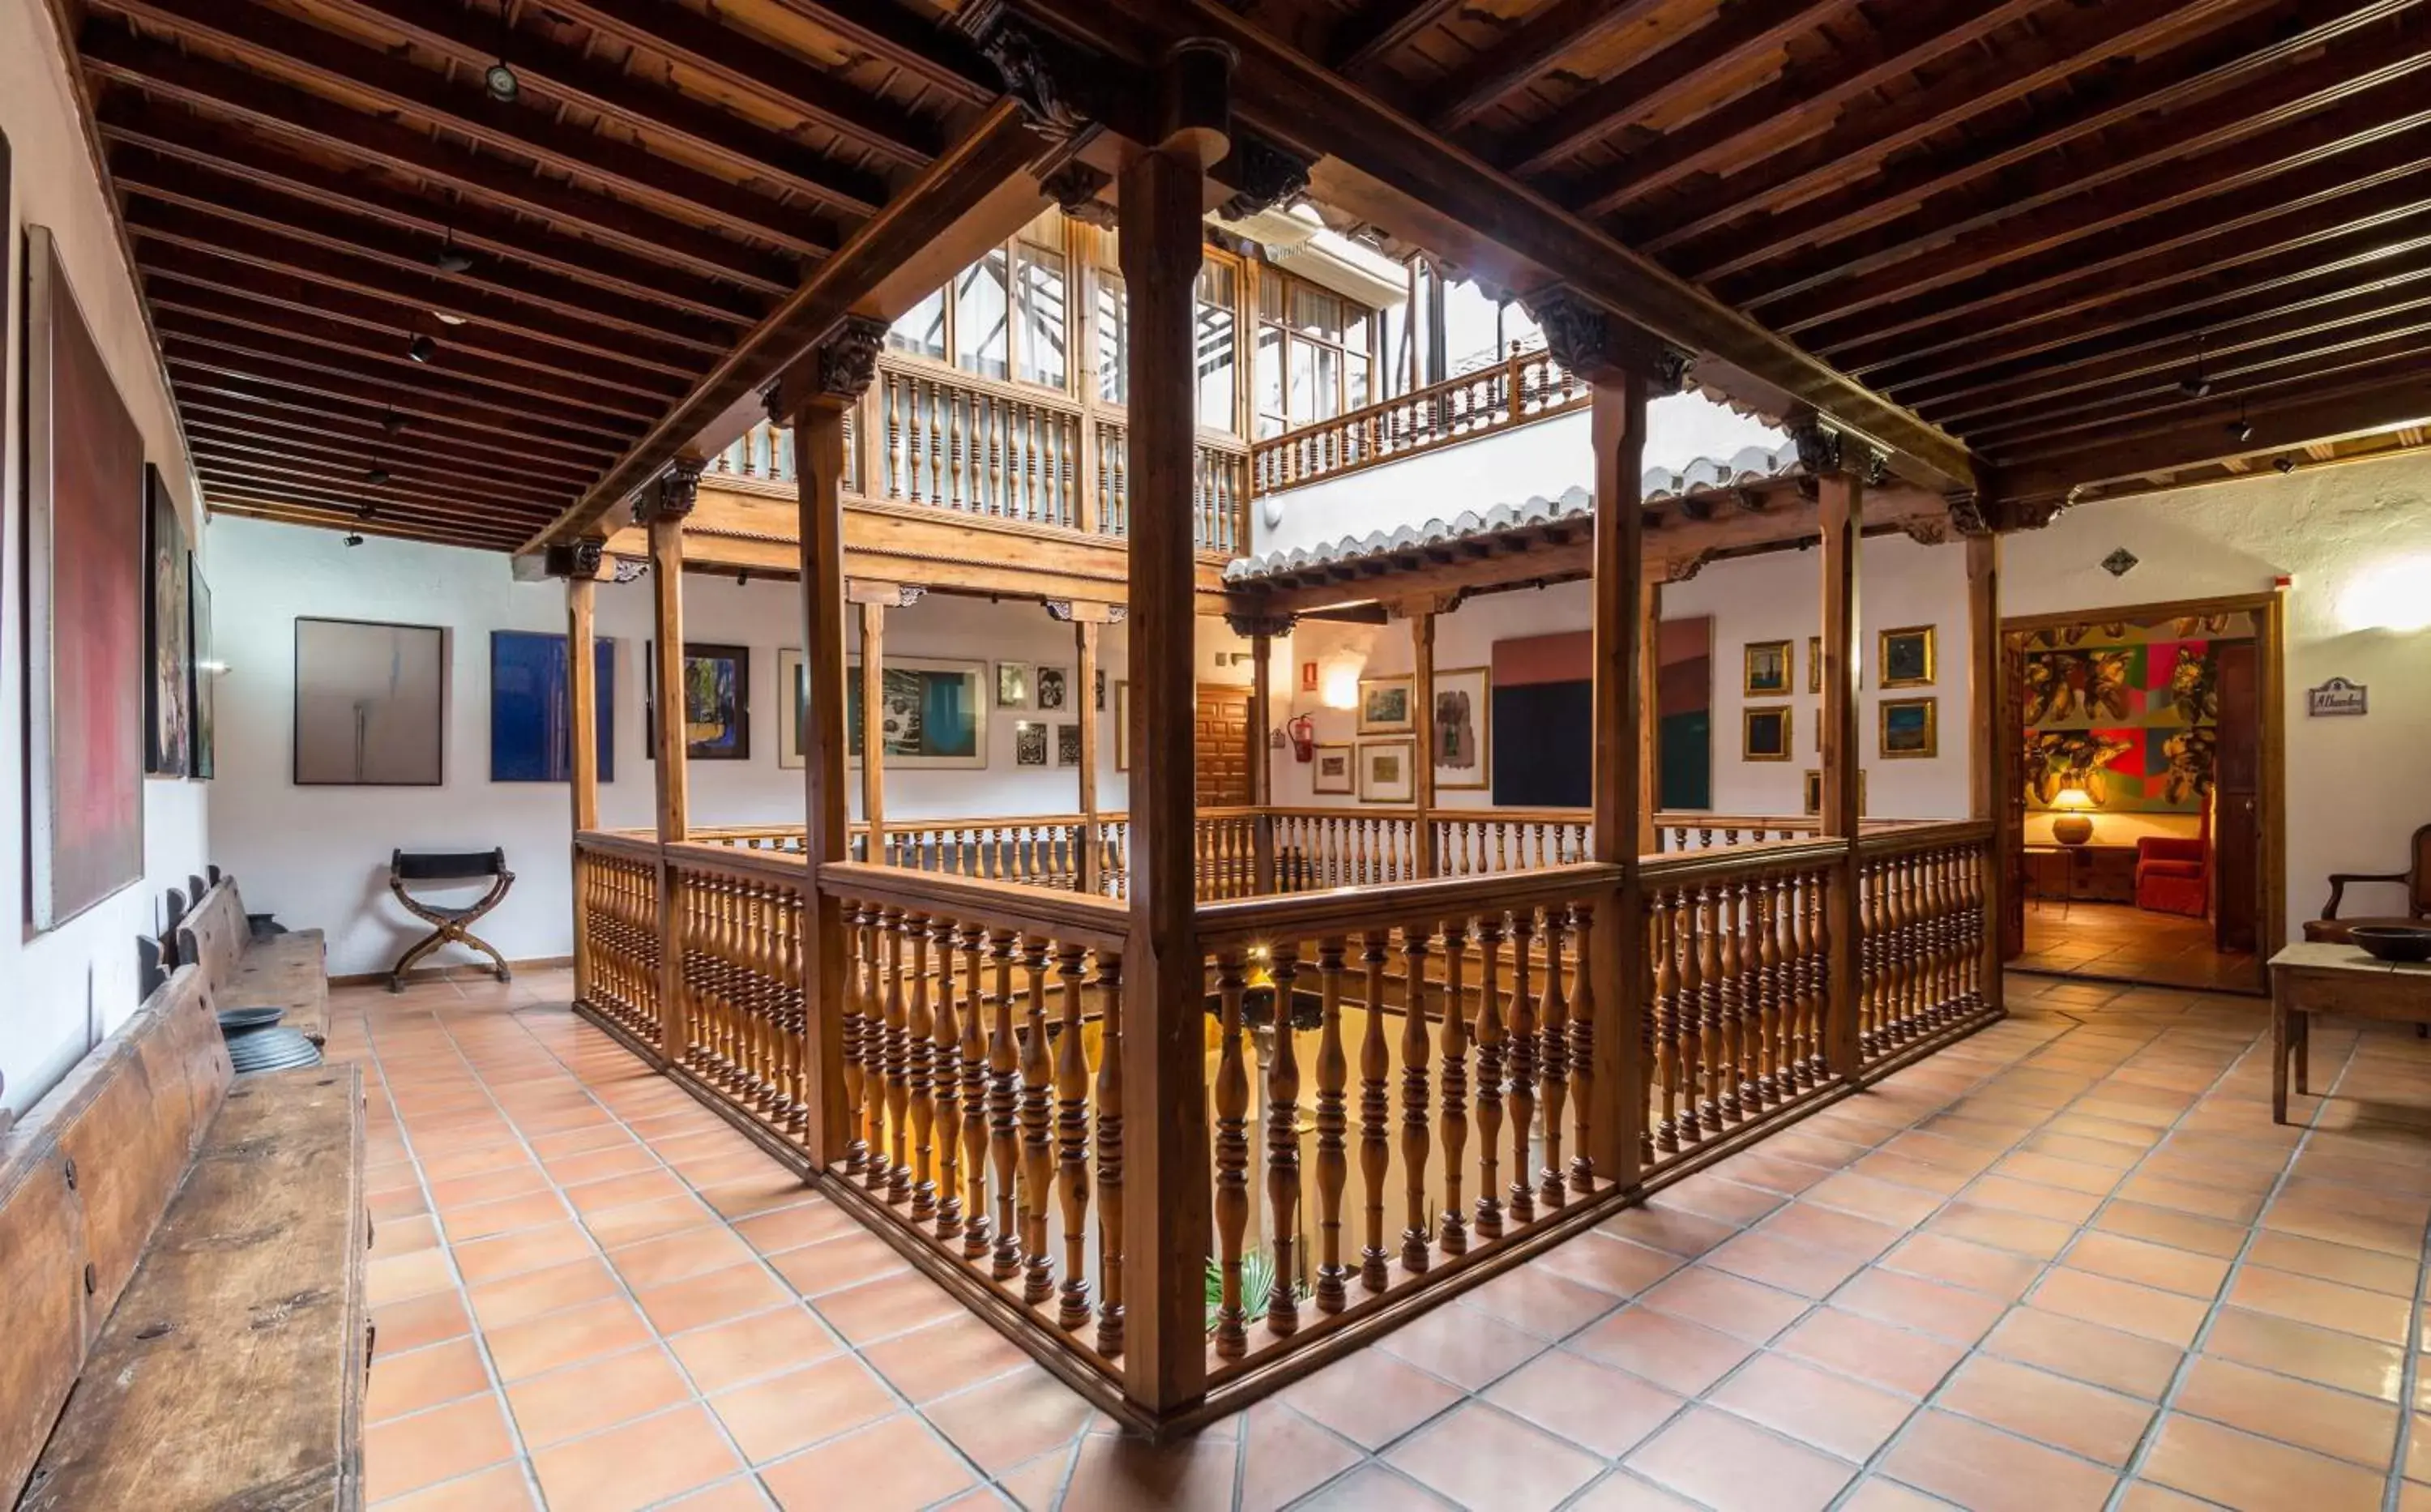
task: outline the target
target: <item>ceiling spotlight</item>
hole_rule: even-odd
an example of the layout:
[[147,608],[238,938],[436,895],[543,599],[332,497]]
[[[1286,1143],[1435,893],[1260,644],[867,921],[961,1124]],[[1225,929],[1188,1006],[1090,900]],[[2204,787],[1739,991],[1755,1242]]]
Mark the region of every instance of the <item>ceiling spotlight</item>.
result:
[[2272,466],[2283,475],[2291,474],[2296,468],[2297,464],[2292,458],[2283,456],[2274,460]]
[[343,545],[350,548],[361,546],[365,539],[361,534],[355,532],[349,532],[343,539]]
[[364,482],[373,485],[383,485],[391,481],[392,474],[383,467],[375,464],[364,474]]
[[2237,421],[2232,423],[2226,428],[2231,438],[2238,444],[2244,444],[2253,440],[2254,428],[2248,421],[2241,417]]
[[427,363],[433,360],[437,350],[436,343],[428,334],[417,334],[409,342],[408,356],[416,362]]
[[2201,398],[2205,396],[2211,392],[2212,384],[2208,378],[2199,375],[2182,380],[2179,386],[2183,394],[2193,398]]
[[471,254],[454,244],[451,227],[446,233],[443,247],[430,259],[434,267],[445,274],[461,274],[469,270],[475,263]]
[[520,86],[516,75],[503,62],[494,62],[484,73],[483,79],[485,87],[492,97],[501,102],[511,102],[518,98]]
[[384,413],[379,423],[384,431],[392,435],[399,433],[405,426],[405,420],[393,409],[389,409]]
[[430,311],[431,315],[443,324],[451,327],[459,327],[466,324],[466,317],[435,309]]

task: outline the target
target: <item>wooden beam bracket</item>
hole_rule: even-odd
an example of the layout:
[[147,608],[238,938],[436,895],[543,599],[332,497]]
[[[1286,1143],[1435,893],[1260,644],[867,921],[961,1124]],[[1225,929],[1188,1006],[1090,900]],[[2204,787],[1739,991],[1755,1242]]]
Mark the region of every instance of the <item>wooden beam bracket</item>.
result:
[[1566,285],[1555,284],[1521,298],[1522,305],[1542,328],[1550,352],[1565,368],[1591,382],[1611,382],[1629,373],[1645,378],[1658,395],[1678,393],[1685,378],[1691,357],[1660,340],[1641,327]]
[[705,467],[704,459],[681,456],[670,462],[635,497],[633,512],[636,524],[648,525],[661,520],[680,521],[691,514],[697,501],[699,480]]

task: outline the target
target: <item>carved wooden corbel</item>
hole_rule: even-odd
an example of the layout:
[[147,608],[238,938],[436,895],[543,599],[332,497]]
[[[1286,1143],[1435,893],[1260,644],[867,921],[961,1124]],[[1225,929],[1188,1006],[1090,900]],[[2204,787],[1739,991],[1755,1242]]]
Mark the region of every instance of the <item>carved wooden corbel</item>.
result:
[[680,520],[690,515],[696,502],[699,480],[706,464],[702,458],[676,458],[635,497],[634,521],[645,526],[659,520]]
[[1522,306],[1543,329],[1550,353],[1564,367],[1592,381],[1606,380],[1622,373],[1636,372],[1648,378],[1658,394],[1677,392],[1684,380],[1690,358],[1640,330],[1601,306],[1563,285],[1555,285],[1522,298]]
[[598,575],[605,550],[605,541],[597,538],[581,538],[571,542],[548,543],[543,550],[543,569],[548,577],[565,579],[595,579]]
[[1065,216],[1104,230],[1115,230],[1119,218],[1115,209],[1099,197],[1113,185],[1112,176],[1077,160],[1068,161],[1042,179],[1042,188],[1054,199]]
[[1279,639],[1290,635],[1297,622],[1297,617],[1291,614],[1251,611],[1227,610],[1223,617],[1233,634],[1243,639],[1251,639],[1259,635]]
[[1239,187],[1218,209],[1219,216],[1236,222],[1296,200],[1307,193],[1312,163],[1259,136],[1236,130],[1228,160],[1216,166],[1216,176]]
[[1033,132],[1053,143],[1067,143],[1091,126],[1090,112],[1080,103],[1092,88],[1087,57],[1078,48],[1013,11],[1002,0],[971,0],[957,12],[952,25],[965,34],[1000,75],[1006,94],[1015,101]]

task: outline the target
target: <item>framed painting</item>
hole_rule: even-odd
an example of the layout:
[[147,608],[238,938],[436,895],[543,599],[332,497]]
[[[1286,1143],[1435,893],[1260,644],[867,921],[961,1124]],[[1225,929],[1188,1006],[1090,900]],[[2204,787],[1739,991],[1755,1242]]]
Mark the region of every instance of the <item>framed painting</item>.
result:
[[295,622],[293,782],[300,785],[438,786],[443,782],[447,631],[436,627],[300,617]]
[[1033,670],[1031,664],[1012,662],[999,662],[995,664],[996,686],[995,697],[997,707],[1002,709],[1030,709],[1032,704],[1032,684]]
[[1747,697],[1787,697],[1791,691],[1791,642],[1786,640],[1747,642],[1743,647],[1743,695]]
[[1879,706],[1879,755],[1886,759],[1920,759],[1937,756],[1937,697],[1923,697],[1883,700]]
[[191,696],[193,676],[190,551],[176,504],[158,467],[146,462],[143,468],[147,595],[145,622],[147,676],[145,683],[145,771],[152,776],[183,777],[190,774],[192,760]]
[[1354,751],[1350,744],[1320,744],[1314,747],[1312,781],[1314,793],[1320,796],[1350,796],[1356,791],[1352,766]]
[[[749,757],[749,648],[746,647],[688,642],[684,645],[682,707],[688,760],[747,761]],[[645,677],[645,748],[655,754],[660,692],[656,687],[654,646],[645,641],[645,664],[651,672]]]
[[143,439],[81,313],[46,228],[27,225],[24,351],[25,612],[30,916],[38,932],[64,923],[141,879],[143,871],[143,789],[146,736],[144,457]]
[[189,701],[193,748],[190,764],[191,775],[198,780],[211,780],[215,775],[215,698],[213,680],[219,669],[213,651],[212,602],[210,594],[196,559],[190,554],[188,559],[191,580],[188,598],[192,626],[191,633],[193,673]]
[[1075,768],[1081,764],[1082,728],[1078,722],[1067,722],[1056,725],[1056,766],[1066,768]]
[[1491,771],[1490,722],[1491,679],[1487,666],[1437,670],[1433,678],[1433,733],[1434,781],[1437,791],[1489,789]]
[[[1822,775],[1819,769],[1809,768],[1804,770],[1804,813],[1808,815],[1819,815],[1821,811],[1822,792]],[[1858,808],[1861,818],[1867,812],[1867,772],[1861,768],[1858,773]]]
[[1935,652],[1936,629],[1933,625],[1882,630],[1878,640],[1879,684],[1886,689],[1929,686],[1936,681]]
[[1040,713],[1063,713],[1073,707],[1071,684],[1072,675],[1070,668],[1040,664],[1034,667],[1032,680],[1032,706]]
[[1409,675],[1360,680],[1358,685],[1359,697],[1357,732],[1363,735],[1414,731],[1415,722],[1411,702],[1414,679]]
[[1791,753],[1792,710],[1788,705],[1744,708],[1743,713],[1742,760],[1753,762],[1787,761]]
[[780,768],[801,769],[807,764],[804,752],[807,731],[808,687],[806,664],[800,650],[781,647],[777,652],[777,682],[780,710],[778,764]]
[[[987,732],[989,663],[974,661],[886,658],[880,675],[882,706],[879,717],[883,765],[902,769],[983,769],[988,765]],[[847,759],[856,764],[863,756],[861,665],[857,660],[847,664]]]
[[1817,635],[1808,637],[1808,656],[1809,675],[1807,691],[1811,695],[1819,695],[1822,690],[1822,636]]
[[1116,772],[1129,772],[1131,764],[1130,729],[1129,710],[1130,706],[1129,681],[1123,679],[1115,683],[1114,744]]
[[1014,728],[1015,767],[1047,767],[1049,764],[1049,726],[1044,721],[1015,720]]
[[1416,737],[1393,739],[1364,741],[1358,745],[1358,799],[1364,803],[1408,803],[1415,800]]
[[[573,780],[573,703],[566,636],[557,633],[500,630],[492,632],[490,665],[490,780],[494,782],[562,782]],[[597,638],[594,646],[594,729],[599,781],[613,781],[614,641]]]

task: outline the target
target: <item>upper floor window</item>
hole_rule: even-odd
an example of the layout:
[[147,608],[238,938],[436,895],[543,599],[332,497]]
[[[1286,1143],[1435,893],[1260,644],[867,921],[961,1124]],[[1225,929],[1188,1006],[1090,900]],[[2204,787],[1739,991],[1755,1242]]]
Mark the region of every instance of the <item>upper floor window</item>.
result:
[[[1220,430],[1235,430],[1238,360],[1237,342],[1239,270],[1234,263],[1211,252],[1198,278],[1194,335],[1198,425]],[[1130,351],[1127,293],[1120,274],[1104,268],[1097,274],[1096,352],[1098,397],[1106,403],[1127,404]]]
[[[1065,252],[1036,241],[1027,232],[964,269],[949,285],[924,297],[892,325],[887,341],[891,349],[951,364],[977,377],[1000,381],[1011,378],[1058,389],[1068,386],[1071,331],[1070,283]],[[1043,219],[1030,230],[1060,231],[1060,223]]]
[[1369,403],[1374,386],[1373,360],[1374,314],[1364,305],[1270,267],[1259,278],[1255,434],[1262,439],[1358,409]]

